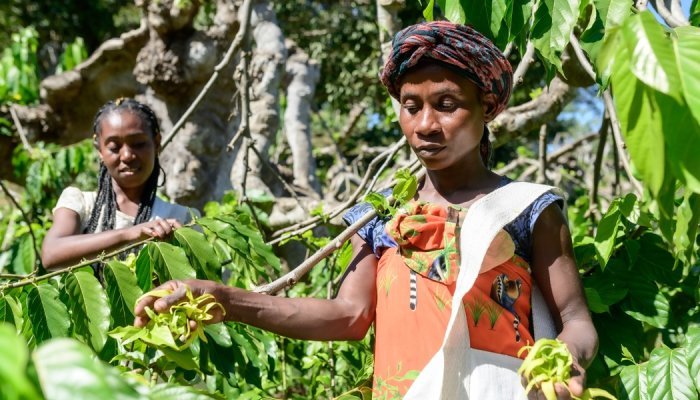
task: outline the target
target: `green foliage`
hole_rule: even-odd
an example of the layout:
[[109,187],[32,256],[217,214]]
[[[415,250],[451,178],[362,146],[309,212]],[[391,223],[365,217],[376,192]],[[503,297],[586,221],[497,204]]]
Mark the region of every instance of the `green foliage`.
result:
[[0,63],[0,104],[11,102],[23,104],[30,104],[38,101],[39,93],[38,64],[37,59],[38,34],[34,28],[30,27],[22,29],[17,33],[12,34],[10,45],[4,49]]
[[396,210],[409,201],[413,199],[417,191],[418,185],[417,178],[407,169],[401,169],[396,171],[393,178],[394,184],[392,190],[393,202],[390,203],[385,195],[375,192],[370,192],[365,196],[364,201],[370,204],[374,209],[379,217],[387,217],[395,214]]

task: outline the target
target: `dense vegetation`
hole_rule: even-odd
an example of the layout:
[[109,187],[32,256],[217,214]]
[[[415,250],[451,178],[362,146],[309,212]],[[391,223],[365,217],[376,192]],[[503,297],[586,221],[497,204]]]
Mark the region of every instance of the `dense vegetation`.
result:
[[[558,76],[574,81],[576,73],[560,61],[580,45],[579,62],[586,66],[607,109],[598,138],[604,149],[607,130],[623,134],[607,141],[624,140],[628,153],[590,147],[588,157],[576,158],[574,168],[555,168],[570,193],[568,212],[576,255],[588,302],[600,337],[600,350],[588,373],[588,382],[625,399],[697,399],[700,383],[700,265],[698,259],[700,208],[700,101],[700,6],[697,0],[691,4],[690,25],[670,28],[627,0],[497,0],[488,1],[424,0],[422,18],[442,17],[472,24],[504,49],[511,44],[513,65],[525,56],[530,42],[538,58],[513,97],[520,103],[543,94],[539,86]],[[137,257],[119,261],[110,254],[55,273],[46,274],[37,255],[42,238],[51,223],[50,212],[61,190],[69,184],[91,189],[95,184],[96,157],[91,143],[81,142],[67,147],[43,142],[17,148],[12,159],[17,184],[3,184],[4,197],[0,207],[0,317],[0,393],[10,399],[98,397],[104,393],[118,393],[120,398],[303,398],[366,397],[372,369],[371,333],[361,342],[322,343],[291,340],[240,324],[218,324],[205,328],[206,342],[197,339],[184,351],[136,342],[122,347],[108,332],[133,323],[133,302],[156,282],[195,277],[214,280],[249,289],[279,277],[287,265],[281,258],[286,243],[301,243],[310,254],[332,241],[341,230],[320,208],[315,211],[326,226],[271,245],[267,218],[276,199],[263,196],[244,203],[235,192],[207,205],[196,227],[180,228],[169,242],[144,242]],[[322,122],[364,100],[368,105],[361,122],[363,133],[349,139],[342,150],[352,158],[360,144],[385,145],[398,135],[382,91],[371,78],[376,75],[379,53],[374,6],[359,1],[347,6],[329,2],[291,2],[276,6],[281,24],[308,53],[324,63],[312,132],[340,131],[339,121]],[[0,65],[0,104],[38,102],[39,80],[47,70],[40,62],[42,19],[22,19],[0,8],[2,20],[36,25],[16,31],[7,41]],[[351,257],[348,243],[314,268],[306,279],[285,291],[286,296],[331,297]],[[106,35],[114,35],[122,25],[111,23],[113,31],[97,32],[77,30],[59,24],[62,55],[50,71],[71,69]],[[496,167],[504,166],[509,156],[536,156],[535,136],[525,134],[497,152]],[[419,6],[412,2],[401,15],[407,24],[421,18]],[[94,277],[89,264],[106,261],[104,288]],[[609,170],[597,176],[584,163],[608,154],[602,165]],[[0,118],[0,135],[17,135],[11,117]],[[121,3],[101,1],[91,12],[119,11]],[[590,185],[611,185],[610,196],[591,194]],[[560,120],[548,125],[564,132],[572,126]],[[577,169],[586,169],[586,181],[571,175]],[[632,163],[628,171],[618,168],[628,155]],[[328,172],[319,156],[319,177]],[[311,22],[308,31],[298,27],[300,20]],[[87,47],[76,36],[92,37]],[[343,21],[354,18],[359,30]],[[522,173],[529,163],[512,171]]]

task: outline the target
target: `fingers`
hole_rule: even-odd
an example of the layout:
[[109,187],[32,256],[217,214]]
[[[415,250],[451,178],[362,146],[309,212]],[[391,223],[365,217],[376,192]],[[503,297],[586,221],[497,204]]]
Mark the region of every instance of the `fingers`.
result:
[[160,240],[167,239],[173,233],[175,229],[182,227],[181,223],[175,219],[161,219],[159,218],[152,221],[147,222],[140,225],[142,227],[141,231],[143,236],[148,237],[152,237]]
[[[155,304],[158,298],[151,296],[145,296],[139,300],[135,306],[134,311],[135,318],[134,325],[138,327],[144,327],[150,320],[146,312],[146,307],[153,309],[155,309]],[[177,281],[170,281],[156,288],[156,290],[164,289],[169,290],[175,291],[181,284]]]
[[172,306],[180,303],[186,300],[186,293],[187,285],[181,284],[169,295],[161,298],[155,301],[154,306],[154,310],[159,313],[163,313],[168,311]]

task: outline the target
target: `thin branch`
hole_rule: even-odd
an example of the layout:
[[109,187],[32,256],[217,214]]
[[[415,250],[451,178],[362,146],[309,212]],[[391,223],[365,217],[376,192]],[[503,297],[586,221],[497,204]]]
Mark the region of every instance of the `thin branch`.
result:
[[[327,218],[331,219],[337,216],[352,205],[355,204],[369,181],[375,166],[380,161],[392,154],[395,148],[397,149],[404,145],[407,140],[403,136],[396,144],[383,152],[370,162],[361,183],[352,195],[344,202],[329,213]],[[275,239],[267,244],[274,244],[286,239],[300,234],[324,220],[322,216],[317,216],[280,230],[272,235]]]
[[621,181],[620,176],[621,176],[620,172],[620,168],[619,153],[616,151],[617,147],[617,142],[614,135],[611,138],[613,145],[613,152],[612,150],[613,157],[613,161],[615,173],[615,177],[613,187],[613,195],[619,195],[620,191],[620,183]]
[[522,83],[523,78],[525,74],[534,60],[535,50],[533,42],[528,41],[525,53],[524,54],[513,75],[513,89],[517,86]]
[[[25,279],[0,286],[0,293],[4,293],[6,290],[38,283],[38,282],[46,280],[55,276],[70,272],[76,269],[82,268],[98,262],[102,262],[123,252],[144,244],[154,239],[151,237],[131,244],[122,248],[89,260],[83,261],[78,264],[64,268],[39,276],[28,275]],[[190,226],[193,224],[186,224],[185,226]]]
[[504,57],[507,59],[510,55],[514,47],[514,43],[515,42],[511,41],[506,46],[503,52]]
[[253,151],[257,157],[267,168],[271,170],[274,176],[282,183],[285,188],[296,201],[303,210],[308,213],[308,209],[297,195],[295,191],[286,181],[272,165],[265,159],[253,143],[250,147]]
[[31,220],[15,198],[10,191],[0,179],[0,187],[5,194],[11,201],[20,212],[28,228],[32,241],[32,246],[34,250],[36,259],[35,258],[35,263],[32,274],[36,274],[38,266],[38,262],[40,262],[41,258],[38,248],[38,241],[36,237],[35,233],[33,229]]
[[[550,164],[558,159],[563,156],[572,152],[578,148],[578,147],[587,142],[596,139],[599,133],[594,132],[580,138],[560,148],[556,151],[550,154],[547,158],[547,163]],[[518,178],[518,180],[523,180],[536,173],[539,167],[539,163],[534,163],[524,171]]]
[[597,203],[598,195],[598,189],[601,177],[601,170],[605,147],[609,130],[609,119],[604,117],[599,132],[599,138],[597,150],[593,168],[593,180],[590,195],[590,211],[594,210]]
[[537,179],[538,183],[547,183],[547,177],[546,173],[547,167],[547,144],[546,140],[547,134],[547,125],[543,124],[540,129],[539,136],[539,174]]
[[[288,273],[272,282],[258,287],[253,290],[256,292],[270,294],[274,294],[283,289],[292,286],[321,261],[338,249],[367,223],[377,216],[376,210],[372,209],[338,235],[335,239],[331,241],[316,252],[299,266]],[[389,201],[393,201],[393,196],[389,196]]]
[[624,147],[624,143],[621,132],[620,124],[612,97],[610,91],[610,87],[603,92],[604,103],[606,107],[615,139],[617,150],[624,169],[639,198],[643,197],[643,188],[640,182],[633,176],[630,164]]
[[[664,0],[651,0],[651,3],[658,13],[664,20],[668,25],[669,27],[673,28],[681,26],[685,26],[689,25],[689,22],[685,16],[681,14],[675,13],[667,8]],[[671,4],[671,5],[673,9],[673,4]]]
[[367,187],[364,196],[367,196],[371,192],[380,176],[389,163],[401,148],[400,146],[395,146],[391,151],[377,171],[374,175],[373,179]]
[[596,79],[596,75],[591,64],[588,60],[582,48],[581,47],[577,37],[572,33],[570,36],[570,42],[579,62],[582,66],[585,72],[595,81]]
[[350,110],[346,124],[342,130],[339,140],[338,146],[342,148],[348,138],[351,134],[360,118],[363,114],[367,107],[366,103],[362,102],[362,103],[356,105]]
[[233,55],[237,52],[248,33],[252,11],[252,0],[244,0],[242,6],[242,19],[240,27],[230,46],[221,61],[214,69],[213,73],[198,95],[185,112],[176,123],[162,142],[161,149],[165,148],[173,139],[179,130],[201,102],[204,97],[219,77],[220,71],[228,65]]
[[28,140],[26,134],[15,110],[14,105],[10,105],[9,110],[15,126],[19,135],[24,148],[30,153],[32,153],[33,149]]

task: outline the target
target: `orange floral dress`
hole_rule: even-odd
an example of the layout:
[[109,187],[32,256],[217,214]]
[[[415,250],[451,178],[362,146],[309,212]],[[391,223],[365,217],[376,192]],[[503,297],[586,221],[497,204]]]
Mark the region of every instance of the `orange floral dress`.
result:
[[[372,245],[379,257],[377,273],[377,300],[375,318],[374,381],[373,398],[380,399],[400,398],[405,394],[419,373],[441,346],[450,316],[459,265],[458,235],[460,218],[464,216],[465,209],[455,206],[446,206],[422,202],[412,202],[385,224],[377,220],[369,224],[359,234]],[[547,194],[533,204],[520,228],[509,230],[520,237],[514,238],[504,231],[502,236],[509,241],[516,240],[517,245],[500,246],[497,266],[479,275],[473,287],[463,299],[472,348],[517,357],[522,346],[534,342],[531,326],[531,294],[532,282],[529,263],[512,249],[528,247],[528,241],[522,241],[520,236],[529,236],[535,220],[546,206],[561,199],[558,195]],[[345,216],[346,222],[351,222],[369,209],[366,205],[356,210],[354,216]]]

